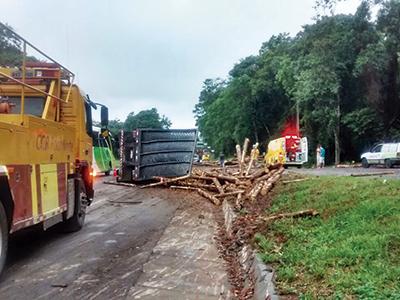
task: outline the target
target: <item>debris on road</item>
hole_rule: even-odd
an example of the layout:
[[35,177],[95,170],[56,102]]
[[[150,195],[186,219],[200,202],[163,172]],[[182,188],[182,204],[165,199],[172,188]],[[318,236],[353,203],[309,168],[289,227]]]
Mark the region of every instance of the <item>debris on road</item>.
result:
[[278,219],[287,218],[310,217],[309,216],[313,217],[319,215],[319,214],[320,213],[313,209],[306,209],[308,210],[303,210],[295,212],[289,213],[279,213],[281,214],[272,215],[268,217],[261,217],[261,220],[266,221],[266,222],[273,221]]
[[144,202],[142,201],[131,201],[115,200],[106,200],[110,203],[117,204],[129,204],[133,205],[137,204],[141,204]]
[[282,181],[283,184],[287,184],[294,183],[302,182],[310,179],[308,178],[299,178],[297,179]]
[[51,284],[51,287],[61,288],[65,288],[68,287],[68,284]]
[[[280,178],[284,170],[280,164],[265,167],[251,168],[253,161],[250,160],[251,164],[247,167],[237,168],[213,168],[206,170],[199,168],[194,168],[192,174],[176,178],[152,177],[159,182],[144,185],[140,188],[156,187],[160,186],[167,187],[174,189],[179,189],[195,191],[203,197],[209,200],[216,205],[220,205],[223,200],[227,198],[236,197],[236,206],[241,206],[242,202],[248,200],[253,202],[260,196],[265,196],[271,190],[274,185]],[[253,172],[249,171],[253,168]]]
[[350,174],[350,176],[355,177],[359,177],[374,176],[389,175],[393,175],[396,173],[393,171],[382,171],[384,172],[379,172],[363,173],[354,173]]
[[121,186],[132,187],[136,187],[136,185],[134,184],[121,182],[115,181],[103,181],[104,184],[113,185]]
[[360,168],[362,167],[361,163],[353,163],[351,164],[339,164],[334,167],[338,168]]

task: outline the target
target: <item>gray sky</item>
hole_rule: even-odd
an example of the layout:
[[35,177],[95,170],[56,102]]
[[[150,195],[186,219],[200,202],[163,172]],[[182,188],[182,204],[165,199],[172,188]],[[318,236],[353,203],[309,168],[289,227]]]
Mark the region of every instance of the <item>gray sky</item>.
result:
[[[17,32],[64,65],[76,74],[79,86],[95,100],[108,105],[110,109],[110,117],[124,120],[128,113],[156,107],[158,111],[171,119],[174,128],[183,128],[194,127],[193,109],[201,89],[202,83],[206,78],[225,77],[235,62],[246,56],[257,53],[262,43],[273,35],[282,32],[297,33],[304,24],[312,22],[314,0],[139,0],[70,0],[66,1],[44,0],[0,0],[3,22],[9,23]],[[360,1],[352,0],[341,3],[336,12],[353,13]]]

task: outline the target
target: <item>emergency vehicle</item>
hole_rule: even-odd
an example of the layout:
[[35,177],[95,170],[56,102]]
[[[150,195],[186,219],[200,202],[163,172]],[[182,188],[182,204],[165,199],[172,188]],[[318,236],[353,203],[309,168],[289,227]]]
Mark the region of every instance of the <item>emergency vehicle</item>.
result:
[[[27,227],[38,225],[46,229],[60,222],[66,231],[77,231],[83,226],[87,206],[91,203],[94,195],[92,173],[92,121],[91,108],[96,106],[74,83],[74,74],[70,71],[4,25],[0,24],[5,30],[9,30],[13,37],[21,43],[22,64],[14,68],[0,68],[0,237],[0,273],[3,268],[6,258],[9,235]],[[27,61],[27,47],[36,51],[46,58],[46,62],[40,61]],[[102,126],[107,127],[108,119],[108,109],[101,107]]]
[[268,143],[268,147],[267,152],[264,159],[266,164],[272,164],[281,163],[284,167],[293,166],[301,167],[305,163],[308,161],[308,143],[306,137],[301,137],[297,135],[293,134],[294,135],[286,135],[283,137],[273,140]]

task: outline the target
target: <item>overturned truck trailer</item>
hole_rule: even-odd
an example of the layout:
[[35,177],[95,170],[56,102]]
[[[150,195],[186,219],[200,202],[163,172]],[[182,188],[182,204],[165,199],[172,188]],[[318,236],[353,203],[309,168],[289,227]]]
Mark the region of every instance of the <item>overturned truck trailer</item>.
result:
[[118,177],[118,181],[127,182],[148,180],[156,176],[170,177],[188,175],[191,171],[197,136],[197,129],[173,129],[169,130],[159,129],[138,129],[133,131],[121,131],[120,136],[120,160],[121,164]]

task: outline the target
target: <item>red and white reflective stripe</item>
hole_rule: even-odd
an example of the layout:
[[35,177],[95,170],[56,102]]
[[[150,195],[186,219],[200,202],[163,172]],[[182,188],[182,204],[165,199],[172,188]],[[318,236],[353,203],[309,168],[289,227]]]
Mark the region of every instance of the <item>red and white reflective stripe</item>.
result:
[[0,165],[0,175],[8,175],[7,167],[2,165]]

